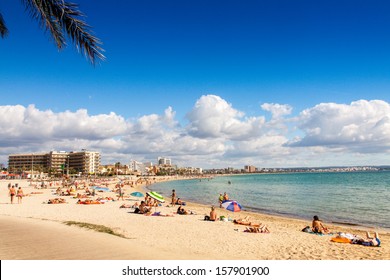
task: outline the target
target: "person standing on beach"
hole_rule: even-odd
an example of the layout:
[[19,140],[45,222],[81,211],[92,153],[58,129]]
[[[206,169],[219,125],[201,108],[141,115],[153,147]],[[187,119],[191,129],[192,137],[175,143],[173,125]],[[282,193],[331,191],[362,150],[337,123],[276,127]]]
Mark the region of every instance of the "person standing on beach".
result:
[[18,198],[18,204],[22,203],[22,198],[24,195],[23,191],[20,186],[17,190],[17,195],[16,195]]
[[219,204],[221,209],[222,207],[222,202],[224,201],[224,197],[221,192],[219,195]]
[[176,193],[174,188],[172,191],[171,199],[172,198],[171,202],[172,206],[175,206],[176,202]]
[[223,196],[223,199],[224,201],[229,200],[228,194],[225,192]]
[[124,198],[124,195],[123,190],[121,185],[119,185],[118,193],[119,197],[118,198],[118,202],[121,198],[123,202]]
[[11,202],[11,204],[13,204],[14,196],[15,198],[16,192],[15,188],[12,184],[12,186],[9,191],[10,198]]

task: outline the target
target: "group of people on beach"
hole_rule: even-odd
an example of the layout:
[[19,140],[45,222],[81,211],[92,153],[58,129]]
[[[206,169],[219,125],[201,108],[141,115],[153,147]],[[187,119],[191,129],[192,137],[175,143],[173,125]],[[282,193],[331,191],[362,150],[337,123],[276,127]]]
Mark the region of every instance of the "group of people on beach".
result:
[[145,200],[141,201],[139,205],[135,207],[134,213],[143,214],[150,214],[151,212],[152,207],[148,206],[147,205],[145,201],[143,201]]
[[182,205],[186,205],[186,203],[184,201],[183,202],[179,196],[178,198],[175,190],[175,189],[172,190],[171,199],[171,206]]
[[[342,237],[349,240],[349,243],[353,244],[357,244],[365,246],[370,246],[379,247],[381,243],[380,238],[379,240],[379,235],[376,231],[373,238],[367,230],[366,234],[366,238],[361,237],[353,234],[346,234],[341,232],[337,233],[337,237]],[[312,225],[308,232],[311,232],[317,234],[332,234],[328,227],[325,226],[316,214],[314,217],[313,215]],[[332,240],[338,240],[336,239],[338,238],[334,239]]]
[[22,199],[24,196],[24,194],[22,188],[17,184],[13,185],[12,186],[10,182],[8,185],[10,200],[11,204],[15,203],[14,202],[14,197],[16,196],[18,200],[18,204],[22,203]]
[[[373,236],[367,231],[365,237],[361,237],[353,234],[337,233],[332,233],[330,230],[317,215],[314,214],[311,226],[307,227],[309,232],[322,235],[333,234],[339,237],[348,238],[351,244],[359,244],[365,246],[380,246],[381,242],[377,231]],[[152,215],[152,209],[161,205],[157,200],[146,194],[145,199],[139,202],[138,201],[133,205],[124,204],[119,208],[134,208],[136,213],[148,215]],[[80,198],[88,198],[94,191],[90,191],[86,185],[82,188],[76,186],[74,187],[68,186],[64,192],[59,186],[55,193],[60,196],[65,195],[74,195],[77,189],[83,189],[85,194],[76,196],[79,204],[83,203],[87,204],[98,203],[104,203],[101,199],[81,201]],[[245,226],[245,232],[258,233],[269,233],[270,231],[266,225],[254,222],[246,218],[230,220],[236,225],[241,225]],[[195,214],[193,211],[184,209],[185,203],[178,197],[175,189],[172,189],[171,202],[169,206],[177,206],[176,214],[182,215]],[[14,185],[9,182],[8,187],[11,204],[14,204],[15,197],[17,197],[17,203],[22,203],[22,198],[25,196],[21,187],[17,183]],[[222,220],[223,217],[219,218],[215,207],[212,205],[209,214],[204,216],[204,221],[215,221]],[[123,199],[124,190],[123,190],[124,184],[119,184],[115,186],[115,190],[118,194],[118,200]],[[220,193],[218,199],[219,205],[221,209],[223,202],[229,200],[228,194],[225,191],[224,194]],[[48,204],[53,204],[66,203],[65,199],[59,198],[49,199]],[[161,216],[173,216],[174,213],[167,214],[165,215],[160,212],[155,212]],[[110,200],[110,198],[106,198],[106,200]]]
[[222,207],[222,203],[225,201],[229,200],[229,197],[227,193],[225,191],[224,194],[220,193],[219,196],[218,200],[220,207],[221,209]]

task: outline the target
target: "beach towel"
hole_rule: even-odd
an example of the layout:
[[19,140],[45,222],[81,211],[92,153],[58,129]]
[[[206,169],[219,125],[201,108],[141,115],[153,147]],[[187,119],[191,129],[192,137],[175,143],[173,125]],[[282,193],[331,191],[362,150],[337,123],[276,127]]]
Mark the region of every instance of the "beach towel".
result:
[[346,237],[338,236],[334,237],[330,240],[333,242],[340,243],[351,243],[351,240]]

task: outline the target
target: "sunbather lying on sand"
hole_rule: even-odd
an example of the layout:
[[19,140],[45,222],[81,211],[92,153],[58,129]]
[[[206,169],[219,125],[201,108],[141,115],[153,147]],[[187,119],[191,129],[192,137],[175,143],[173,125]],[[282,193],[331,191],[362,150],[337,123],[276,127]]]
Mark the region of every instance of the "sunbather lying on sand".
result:
[[86,194],[83,194],[77,193],[77,195],[73,198],[87,198],[90,197]]
[[123,204],[118,208],[134,208],[133,205],[127,204]]
[[365,238],[359,236],[354,234],[339,232],[336,236],[331,239],[331,241],[335,242],[344,243],[357,244],[365,246],[370,246],[379,247],[381,243],[380,238],[379,240],[379,235],[376,231],[375,233],[375,237],[371,237],[369,233],[370,232],[366,232],[367,237]]
[[369,232],[366,232],[366,234],[367,238],[365,239],[360,237],[360,238],[353,239],[351,242],[353,244],[357,244],[365,246],[372,246],[379,247],[381,243],[380,238],[379,240],[379,235],[376,231],[375,233],[375,237],[371,237]]
[[232,221],[234,222],[232,223],[243,225],[255,227],[260,227],[261,224],[255,223],[241,219],[236,219]]
[[123,204],[118,208],[135,208],[139,206],[138,202],[136,202],[136,203],[132,205],[128,204]]
[[186,211],[188,210],[185,210],[182,206],[178,206],[180,207],[177,209],[177,214],[181,215],[196,214],[194,211],[190,210]]
[[79,199],[77,202],[77,204],[88,204],[86,205],[93,204],[104,204],[104,201],[95,200],[87,199],[86,199],[83,201]]
[[157,216],[170,217],[174,217],[174,215],[172,214],[164,214],[160,212],[155,212],[149,216]]
[[48,204],[57,204],[66,203],[66,200],[61,198],[53,198],[55,199],[50,199],[48,200]]
[[270,233],[270,232],[267,226],[265,225],[263,225],[259,227],[246,227],[246,230],[245,228],[244,232],[257,233]]

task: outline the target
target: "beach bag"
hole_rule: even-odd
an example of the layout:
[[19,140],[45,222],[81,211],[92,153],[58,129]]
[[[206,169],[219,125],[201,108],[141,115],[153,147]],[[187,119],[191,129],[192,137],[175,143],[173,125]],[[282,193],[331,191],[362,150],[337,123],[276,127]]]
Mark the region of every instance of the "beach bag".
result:
[[309,227],[311,226],[307,226],[301,230],[303,231],[301,232],[312,232],[311,228]]

